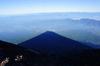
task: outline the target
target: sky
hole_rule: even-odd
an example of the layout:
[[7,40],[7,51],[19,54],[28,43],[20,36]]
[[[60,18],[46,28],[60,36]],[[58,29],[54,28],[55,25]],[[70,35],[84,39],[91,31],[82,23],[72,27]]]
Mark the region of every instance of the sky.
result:
[[0,15],[15,15],[26,14],[37,13],[41,13],[56,12],[100,12],[100,0],[0,0]]

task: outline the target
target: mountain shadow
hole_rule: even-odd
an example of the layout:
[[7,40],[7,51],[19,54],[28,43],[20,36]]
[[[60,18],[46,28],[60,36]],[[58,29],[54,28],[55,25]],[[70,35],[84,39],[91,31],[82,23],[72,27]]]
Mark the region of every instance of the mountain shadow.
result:
[[19,45],[24,47],[27,48],[39,50],[41,52],[45,53],[46,52],[52,54],[56,54],[69,53],[67,54],[72,53],[72,54],[75,53],[80,52],[84,50],[85,49],[90,49],[92,48],[84,44],[79,42],[65,37],[53,32],[49,31],[46,32],[36,37],[21,43]]
[[[20,46],[9,43],[8,42],[0,41],[0,61],[4,60],[4,58],[9,57],[9,63],[5,66],[100,66],[99,62],[100,56],[100,49],[94,49],[90,47],[85,44],[78,42],[68,38],[66,38],[58,34],[53,32],[48,31],[36,37],[24,42],[18,45],[20,45]],[[15,60],[16,56],[21,55],[24,57],[23,58],[20,62],[16,62]]]
[[52,66],[66,66],[64,65],[73,66],[99,66],[100,64],[99,65],[100,53],[100,49],[94,49],[87,45],[71,39],[64,37],[58,34],[53,32],[48,31],[36,37],[21,43],[19,45],[24,47],[27,48],[34,49],[38,50],[43,53],[47,53],[48,58],[47,56],[47,58],[49,62],[48,64]]

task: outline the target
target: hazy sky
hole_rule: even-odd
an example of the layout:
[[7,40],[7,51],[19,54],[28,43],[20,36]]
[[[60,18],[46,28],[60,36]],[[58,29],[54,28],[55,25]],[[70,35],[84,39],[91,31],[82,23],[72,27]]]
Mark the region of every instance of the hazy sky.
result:
[[12,15],[25,14],[34,13],[49,12],[100,12],[100,0],[0,0],[0,15]]

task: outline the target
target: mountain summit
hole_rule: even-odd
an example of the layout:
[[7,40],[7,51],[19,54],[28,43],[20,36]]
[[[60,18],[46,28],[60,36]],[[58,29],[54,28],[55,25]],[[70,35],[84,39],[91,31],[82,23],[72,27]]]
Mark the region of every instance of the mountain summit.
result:
[[68,52],[66,53],[70,52],[74,52],[72,53],[83,50],[84,49],[89,49],[90,47],[77,41],[75,41],[71,39],[65,37],[53,32],[49,31],[46,32],[36,37],[21,43],[21,44],[18,45],[22,46],[26,48],[29,48],[38,50],[42,52],[48,52],[46,53],[56,54],[60,53],[61,54],[63,52]]

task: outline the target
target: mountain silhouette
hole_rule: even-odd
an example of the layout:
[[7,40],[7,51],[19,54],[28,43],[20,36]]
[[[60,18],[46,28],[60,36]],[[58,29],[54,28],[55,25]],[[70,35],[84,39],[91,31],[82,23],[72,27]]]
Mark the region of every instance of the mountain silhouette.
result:
[[[0,41],[0,62],[2,58],[4,59],[5,57],[9,57],[10,59],[10,60],[7,66],[66,66],[64,65],[73,66],[85,66],[87,63],[87,66],[93,66],[91,65],[97,66],[96,62],[97,63],[99,63],[99,60],[96,60],[99,58],[100,60],[100,50],[95,50],[88,46],[79,42],[73,40],[68,38],[66,38],[58,34],[53,32],[48,31],[36,37],[24,42],[18,45],[20,45],[20,46],[6,42],[2,41]],[[16,55],[23,55],[23,60],[20,62],[14,62],[14,57],[15,59]],[[48,54],[43,54],[43,53],[47,53]],[[21,63],[21,65],[17,65],[19,64]],[[75,54],[80,53],[77,55]],[[23,48],[24,46],[26,48]],[[36,51],[37,49],[39,51]],[[74,53],[74,55],[71,54]],[[60,55],[57,54],[59,53]],[[22,45],[23,47],[21,47]],[[36,50],[34,50],[35,48]],[[31,49],[33,50],[30,50]],[[57,55],[54,55],[55,54]]]
[[72,66],[87,66],[85,65],[90,66],[96,66],[100,65],[99,63],[100,55],[100,49],[96,49],[92,48],[86,44],[78,42],[78,41],[73,40],[69,38],[67,38],[56,33],[54,32],[48,31],[44,33],[39,35],[36,37],[28,40],[19,44],[21,46],[26,47],[24,48],[29,48],[34,50],[35,49],[41,51],[39,52],[47,53],[48,58],[47,62],[48,60],[50,61],[49,65],[52,64],[57,64],[53,66],[67,66],[65,65]]
[[46,32],[36,37],[21,43],[18,45],[25,47],[26,48],[35,49],[45,53],[46,52],[52,54],[61,54],[66,52],[67,53],[72,53],[76,52],[74,53],[82,51],[85,49],[90,49],[92,48],[88,46],[79,42],[65,37],[53,32],[49,31]]

